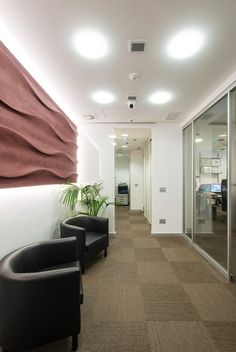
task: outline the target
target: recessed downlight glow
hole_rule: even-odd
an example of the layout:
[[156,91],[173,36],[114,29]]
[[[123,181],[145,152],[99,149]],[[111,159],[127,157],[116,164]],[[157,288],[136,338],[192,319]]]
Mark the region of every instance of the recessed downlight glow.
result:
[[122,148],[128,148],[128,146],[127,145],[123,145]]
[[75,36],[74,41],[74,45],[79,54],[87,58],[92,59],[98,59],[105,56],[108,51],[108,45],[106,39],[99,33],[95,31],[89,30],[85,30],[80,32]]
[[195,141],[197,143],[199,143],[203,141],[203,139],[201,138],[196,138]]
[[116,139],[116,135],[115,134],[111,134],[110,136],[109,134],[109,138],[114,139]]
[[112,145],[115,146],[116,146],[116,142],[112,142]]
[[223,137],[227,137],[227,134],[223,133],[225,134],[219,134],[218,137],[223,138]]
[[97,92],[92,95],[92,99],[96,102],[100,104],[108,104],[114,101],[114,97],[110,92],[104,91],[99,91]]
[[156,92],[152,94],[149,98],[150,101],[155,104],[162,104],[166,103],[171,100],[172,96],[169,92],[163,91],[158,91],[160,92]]
[[189,57],[193,55],[199,51],[203,46],[204,42],[204,38],[203,34],[199,31],[195,30],[186,30],[180,32],[173,37],[169,44],[167,48],[168,54],[172,57],[179,59],[184,59]]
[[122,137],[128,137],[128,134],[126,133],[121,134]]

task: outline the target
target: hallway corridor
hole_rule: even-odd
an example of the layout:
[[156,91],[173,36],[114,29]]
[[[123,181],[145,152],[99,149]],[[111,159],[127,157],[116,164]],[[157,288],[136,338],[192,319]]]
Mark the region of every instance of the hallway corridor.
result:
[[[227,285],[225,279],[189,246],[188,242],[180,237],[159,237],[150,235],[150,228],[141,213],[131,213],[127,207],[118,207],[116,211],[117,227],[117,236],[111,236],[110,245],[107,259],[100,255],[95,262],[91,263],[83,276],[84,294],[84,303],[82,307],[82,327],[79,339],[79,352],[231,352],[236,351],[236,287]],[[69,340],[64,340],[40,349],[40,351],[54,351],[61,352],[70,349]]]

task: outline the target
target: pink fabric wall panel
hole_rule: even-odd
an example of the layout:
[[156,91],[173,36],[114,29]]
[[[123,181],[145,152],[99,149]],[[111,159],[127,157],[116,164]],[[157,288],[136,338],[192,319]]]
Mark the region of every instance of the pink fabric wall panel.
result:
[[0,43],[0,188],[22,186],[50,184],[62,183],[66,181],[76,182],[77,178],[77,132],[76,127],[56,104],[52,100],[1,42]]

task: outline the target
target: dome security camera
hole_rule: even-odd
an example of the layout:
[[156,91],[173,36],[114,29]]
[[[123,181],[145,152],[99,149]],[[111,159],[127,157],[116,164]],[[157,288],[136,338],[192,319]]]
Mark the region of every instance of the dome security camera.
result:
[[135,101],[128,100],[127,105],[128,105],[128,109],[131,110],[133,110],[135,107]]

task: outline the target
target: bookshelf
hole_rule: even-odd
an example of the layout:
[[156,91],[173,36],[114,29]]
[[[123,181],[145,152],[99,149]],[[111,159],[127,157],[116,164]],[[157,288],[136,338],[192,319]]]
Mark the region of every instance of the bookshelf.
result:
[[200,173],[203,174],[219,174],[222,172],[221,169],[221,159],[219,158],[208,158],[204,157],[200,159]]

